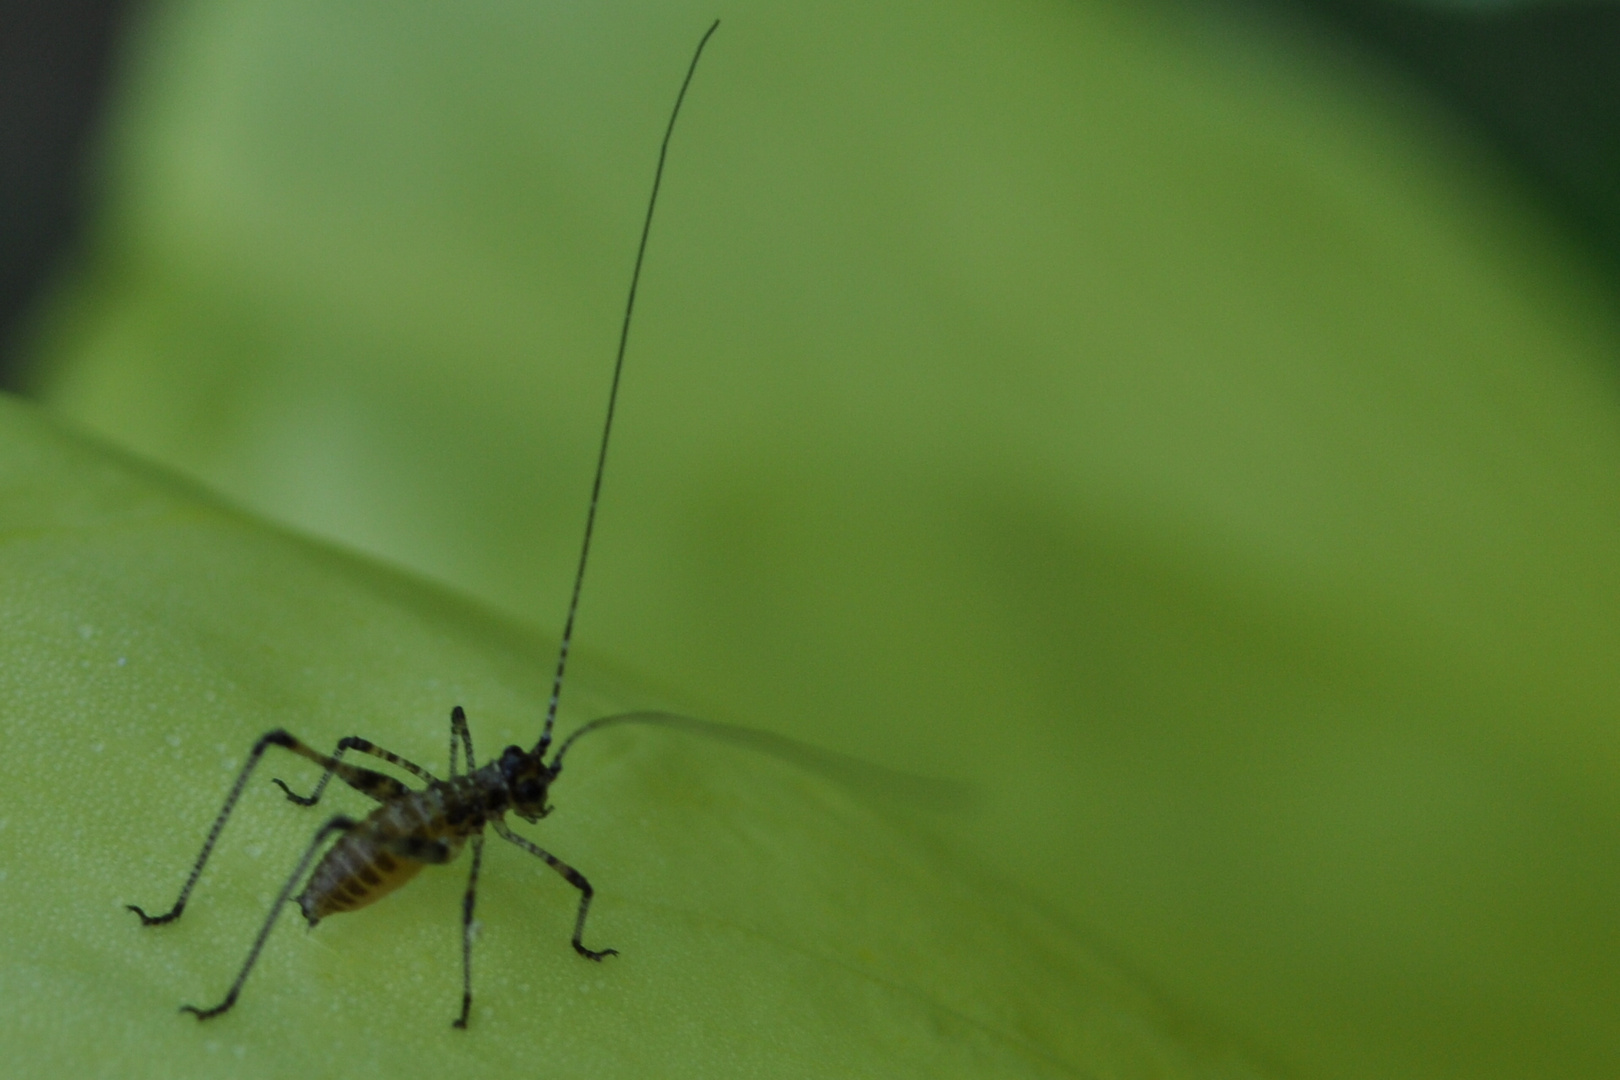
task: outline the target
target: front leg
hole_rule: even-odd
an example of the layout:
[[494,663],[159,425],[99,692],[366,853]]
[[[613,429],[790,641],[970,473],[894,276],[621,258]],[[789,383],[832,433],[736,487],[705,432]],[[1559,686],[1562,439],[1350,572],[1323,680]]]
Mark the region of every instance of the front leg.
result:
[[583,945],[582,938],[585,922],[594,891],[587,879],[578,871],[551,854],[511,831],[502,821],[492,820],[488,823],[504,839],[542,859],[572,885],[580,891],[581,897],[572,938],[572,944],[576,952],[588,959],[599,961],[607,956],[619,954],[616,949],[590,950]]

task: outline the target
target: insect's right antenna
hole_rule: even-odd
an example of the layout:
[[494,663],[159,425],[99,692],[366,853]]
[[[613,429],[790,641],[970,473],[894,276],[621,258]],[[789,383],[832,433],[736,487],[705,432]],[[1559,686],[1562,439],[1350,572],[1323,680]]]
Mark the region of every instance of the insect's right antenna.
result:
[[617,397],[639,280],[668,149],[682,103],[706,44],[719,25],[717,18],[702,37],[695,50],[671,112],[662,143],[633,270],[617,351],[604,426],[600,445],[579,560],[560,646],[555,674],[542,733],[533,753],[543,757],[551,743],[581,590],[591,544],[593,528],[600,495]]

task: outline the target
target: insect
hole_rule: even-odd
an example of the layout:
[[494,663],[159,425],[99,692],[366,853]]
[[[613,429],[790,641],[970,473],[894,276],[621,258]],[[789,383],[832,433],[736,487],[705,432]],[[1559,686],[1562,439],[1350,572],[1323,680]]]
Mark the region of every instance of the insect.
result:
[[[147,927],[172,923],[181,916],[226,823],[261,758],[272,747],[282,747],[321,766],[324,771],[308,796],[300,796],[281,780],[274,780],[290,801],[306,807],[317,804],[334,776],[380,804],[364,819],[335,814],[319,828],[275,900],[236,977],[222,1001],[209,1008],[181,1007],[203,1021],[232,1009],[280,914],[300,881],[306,881],[296,900],[311,927],[327,916],[367,906],[410,881],[424,866],[449,863],[470,845],[471,866],[462,908],[463,983],[461,1009],[452,1026],[465,1029],[471,1009],[473,917],[486,828],[545,862],[580,893],[571,945],[580,956],[595,962],[616,954],[616,949],[588,949],[583,939],[594,888],[580,871],[510,829],[504,818],[508,812],[534,824],[551,812],[547,794],[561,773],[566,753],[578,738],[609,724],[640,721],[706,726],[661,714],[626,714],[601,718],[578,728],[548,759],[601,489],[619,384],[639,280],[668,149],[680,109],[704,49],[720,23],[717,19],[701,37],[678,93],[664,133],[630,283],[580,553],[541,736],[531,750],[508,745],[497,759],[478,766],[464,709],[452,709],[448,779],[439,779],[418,765],[355,735],[341,739],[331,755],[323,754],[281,728],[263,735],[254,745],[230,789],[172,909],[154,917],[135,905],[126,905]],[[421,780],[424,786],[415,790],[392,776],[344,761],[350,751],[373,756]]]

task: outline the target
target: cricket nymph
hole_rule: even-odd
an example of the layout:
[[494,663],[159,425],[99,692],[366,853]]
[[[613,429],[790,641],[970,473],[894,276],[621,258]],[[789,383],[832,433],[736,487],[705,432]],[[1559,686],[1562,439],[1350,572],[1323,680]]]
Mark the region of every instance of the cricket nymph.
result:
[[[203,1021],[232,1009],[283,908],[307,872],[311,873],[296,900],[311,927],[327,916],[367,906],[411,881],[425,866],[449,863],[470,845],[471,867],[462,905],[462,1007],[452,1026],[465,1029],[470,1017],[475,903],[485,830],[543,860],[580,893],[571,945],[580,956],[597,962],[617,951],[586,949],[582,937],[594,890],[582,873],[506,826],[504,816],[508,811],[533,824],[548,814],[547,794],[561,772],[564,754],[579,737],[613,722],[662,722],[659,714],[629,714],[600,718],[580,727],[548,758],[585,573],[636,293],[667,153],[677,118],[703,49],[719,24],[716,20],[699,40],[665,128],[626,303],[580,553],[541,734],[532,750],[509,745],[497,760],[478,768],[464,711],[459,705],[452,710],[448,778],[442,778],[360,736],[342,737],[331,755],[324,754],[279,727],[257,739],[212,825],[172,908],[153,916],[137,905],[126,905],[147,927],[169,924],[180,918],[255,767],[271,747],[281,747],[320,766],[324,772],[309,795],[297,795],[281,780],[275,780],[290,801],[305,807],[316,805],[334,777],[379,805],[361,819],[337,813],[320,826],[271,907],[225,999],[210,1008],[181,1007]],[[343,760],[350,751],[374,757],[418,779],[423,785],[414,789],[393,776]]]
[[[509,811],[532,823],[550,813],[546,795],[562,769],[563,756],[578,738],[609,723],[643,719],[642,714],[605,717],[582,726],[563,742],[548,764],[545,756],[551,744],[549,726],[532,751],[509,745],[498,760],[477,768],[465,711],[459,705],[451,711],[450,777],[441,780],[412,762],[355,735],[340,740],[332,756],[321,753],[283,729],[272,730],[256,741],[173,908],[153,917],[136,905],[127,905],[148,927],[178,920],[226,822],[255,767],[270,747],[281,747],[322,766],[323,773],[308,797],[296,794],[281,779],[274,780],[289,800],[305,807],[317,804],[334,776],[380,805],[362,820],[338,814],[322,825],[274,904],[235,982],[221,1003],[211,1008],[182,1007],[204,1020],[231,1009],[274,924],[277,912],[314,861],[315,867],[297,901],[311,928],[326,916],[365,907],[409,882],[426,866],[451,862],[470,841],[473,859],[463,906],[463,999],[455,1026],[465,1028],[470,1010],[473,913],[485,828],[545,861],[581,894],[571,944],[582,957],[599,962],[617,951],[587,949],[581,939],[594,890],[581,872],[506,827],[504,816]],[[348,751],[371,755],[421,779],[426,786],[415,791],[391,776],[343,761]],[[316,852],[334,835],[336,840],[315,863]],[[464,756],[466,772],[457,768]]]
[[[465,775],[432,782],[426,789],[397,796],[377,808],[329,849],[318,864],[297,901],[311,928],[328,915],[363,908],[409,882],[424,866],[449,863],[459,855],[467,840],[510,809],[531,822],[545,815],[544,799],[552,774],[515,746],[508,748],[501,759]],[[529,798],[514,799],[513,790],[520,790]]]

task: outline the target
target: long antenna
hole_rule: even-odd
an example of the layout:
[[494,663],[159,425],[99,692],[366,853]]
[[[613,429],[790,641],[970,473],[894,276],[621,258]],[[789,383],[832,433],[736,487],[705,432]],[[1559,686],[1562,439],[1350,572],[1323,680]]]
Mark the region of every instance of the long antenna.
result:
[[572,634],[588,558],[603,479],[616,402],[638,286],[664,167],[672,135],[684,98],[704,49],[719,24],[717,18],[702,37],[695,50],[671,112],[663,138],[632,275],[617,351],[604,426],[597,461],[579,561],[559,650],[557,664],[543,730],[533,753],[543,756],[550,745],[570,648]]

